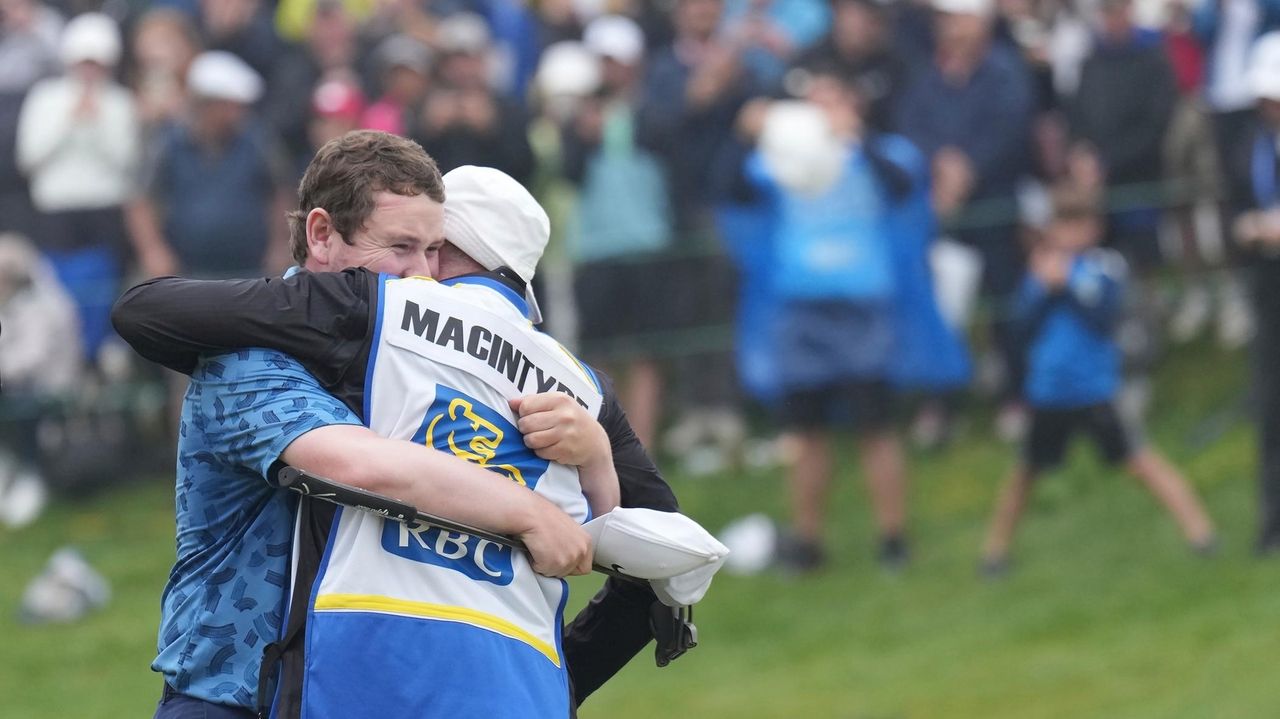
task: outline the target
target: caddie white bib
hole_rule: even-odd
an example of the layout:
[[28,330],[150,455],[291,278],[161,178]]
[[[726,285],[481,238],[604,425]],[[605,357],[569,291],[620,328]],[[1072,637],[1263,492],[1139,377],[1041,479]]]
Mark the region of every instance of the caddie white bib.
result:
[[[567,583],[535,574],[523,554],[478,538],[418,523],[404,524],[345,507],[338,512],[315,587],[307,631],[303,717],[411,716],[489,719],[569,716],[569,693],[560,642]],[[574,468],[542,460],[525,446],[507,400],[527,394],[556,390],[570,394],[595,417],[603,400],[593,375],[554,340],[533,328],[521,313],[523,299],[494,279],[474,276],[444,284],[425,279],[382,279],[377,324],[366,380],[364,413],[368,426],[381,436],[423,443],[482,466],[546,497],[582,523],[590,514]]]

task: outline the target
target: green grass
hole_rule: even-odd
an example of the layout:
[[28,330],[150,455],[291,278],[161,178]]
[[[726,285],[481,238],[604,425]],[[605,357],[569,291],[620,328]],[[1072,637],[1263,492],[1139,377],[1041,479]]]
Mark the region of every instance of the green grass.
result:
[[[1250,554],[1255,492],[1252,434],[1238,422],[1207,444],[1200,439],[1206,418],[1231,408],[1244,387],[1245,361],[1202,347],[1176,354],[1161,368],[1151,426],[1154,439],[1198,486],[1222,532],[1222,554],[1212,561],[1194,557],[1184,548],[1172,523],[1133,482],[1101,466],[1079,448],[1068,468],[1041,483],[1018,541],[1014,574],[1002,582],[983,582],[975,576],[976,551],[996,484],[1012,462],[1012,450],[988,439],[978,418],[948,453],[911,459],[915,562],[900,576],[885,575],[871,561],[872,534],[859,479],[853,468],[843,471],[831,507],[832,569],[815,578],[720,577],[697,615],[702,645],[666,669],[656,669],[647,650],[583,708],[583,719],[669,717],[953,718],[1131,717],[1136,718],[1271,717],[1280,710],[1275,664],[1280,642],[1280,560],[1258,561]],[[171,486],[158,482],[112,492],[81,506],[56,506],[35,527],[0,535],[0,718],[150,716],[160,681],[147,668],[153,651],[158,599],[173,554]],[[76,544],[112,581],[116,597],[107,609],[71,627],[26,627],[12,621],[21,589],[55,547]],[[761,510],[782,517],[779,473],[759,471],[694,481],[672,478],[688,512],[713,529],[740,515]],[[577,600],[586,600],[593,582],[575,582]]]

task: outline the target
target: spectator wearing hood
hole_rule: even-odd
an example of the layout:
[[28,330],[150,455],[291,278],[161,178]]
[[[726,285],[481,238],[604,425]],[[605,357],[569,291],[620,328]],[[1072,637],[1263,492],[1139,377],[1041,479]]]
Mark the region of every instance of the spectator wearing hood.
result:
[[121,209],[134,192],[134,179],[140,151],[138,122],[132,96],[110,76],[121,56],[121,38],[115,22],[103,14],[89,13],[73,18],[64,31],[60,51],[65,74],[36,84],[23,102],[18,125],[16,152],[18,166],[28,179],[35,208],[43,215],[37,235],[38,244],[52,263],[61,282],[72,291],[80,313],[84,349],[92,360],[110,335],[109,314],[123,271],[122,255],[127,241]]

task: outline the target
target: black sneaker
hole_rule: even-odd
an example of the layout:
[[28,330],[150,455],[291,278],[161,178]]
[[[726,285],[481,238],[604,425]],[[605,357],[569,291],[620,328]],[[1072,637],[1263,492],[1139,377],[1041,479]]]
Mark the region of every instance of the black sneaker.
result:
[[1260,533],[1255,545],[1255,552],[1258,557],[1265,557],[1280,556],[1280,529],[1268,529]]
[[1216,535],[1211,535],[1206,539],[1189,543],[1190,548],[1193,553],[1201,558],[1210,559],[1217,557],[1220,549],[1220,543]]
[[904,537],[897,535],[881,538],[878,549],[877,558],[882,568],[895,572],[903,570],[909,562],[910,556],[908,545]]
[[775,561],[778,569],[785,574],[794,575],[801,575],[814,573],[824,568],[827,563],[827,558],[825,550],[819,543],[801,538],[788,534],[784,534],[779,538]]
[[983,580],[990,581],[996,581],[1001,580],[1008,576],[1011,568],[1011,562],[1008,556],[995,556],[991,557],[985,557],[979,562],[978,573]]

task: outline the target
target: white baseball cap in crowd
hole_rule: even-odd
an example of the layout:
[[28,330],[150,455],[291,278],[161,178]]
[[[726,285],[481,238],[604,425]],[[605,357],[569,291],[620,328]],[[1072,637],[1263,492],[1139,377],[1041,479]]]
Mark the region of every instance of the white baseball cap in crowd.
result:
[[78,63],[89,61],[108,67],[114,67],[120,59],[122,49],[119,27],[115,21],[107,15],[95,12],[78,15],[67,23],[62,33],[60,45],[60,58],[65,66],[69,67]]
[[399,67],[407,68],[424,76],[430,71],[432,57],[430,49],[424,44],[413,37],[403,34],[395,34],[388,37],[378,45],[375,55],[380,67],[384,71]]
[[985,18],[991,17],[994,13],[995,7],[993,0],[932,0],[932,7],[938,12],[946,14],[963,15],[970,15]]
[[1251,52],[1250,64],[1247,76],[1251,90],[1258,99],[1280,101],[1280,31],[1274,31],[1261,36],[1255,43]]
[[540,93],[545,97],[584,97],[597,90],[601,80],[600,59],[581,43],[574,41],[561,41],[548,47],[542,55],[535,77],[535,83]]
[[444,221],[445,239],[488,270],[509,267],[526,283],[526,300],[529,306],[529,318],[533,324],[540,324],[542,318],[531,283],[550,236],[550,221],[542,207],[520,183],[501,171],[493,168],[461,165],[443,176],[445,188]]
[[216,100],[224,100],[246,104],[253,104],[262,96],[263,82],[261,76],[239,57],[227,51],[208,51],[200,54],[193,61],[187,73],[187,86],[193,96]]
[[477,54],[486,51],[490,45],[491,37],[489,26],[482,16],[470,12],[459,12],[448,16],[437,26],[436,37],[437,45],[443,53]]
[[628,66],[635,65],[642,57],[645,49],[643,32],[632,19],[619,15],[605,15],[591,21],[584,30],[583,42],[588,49],[603,58],[607,58]]

